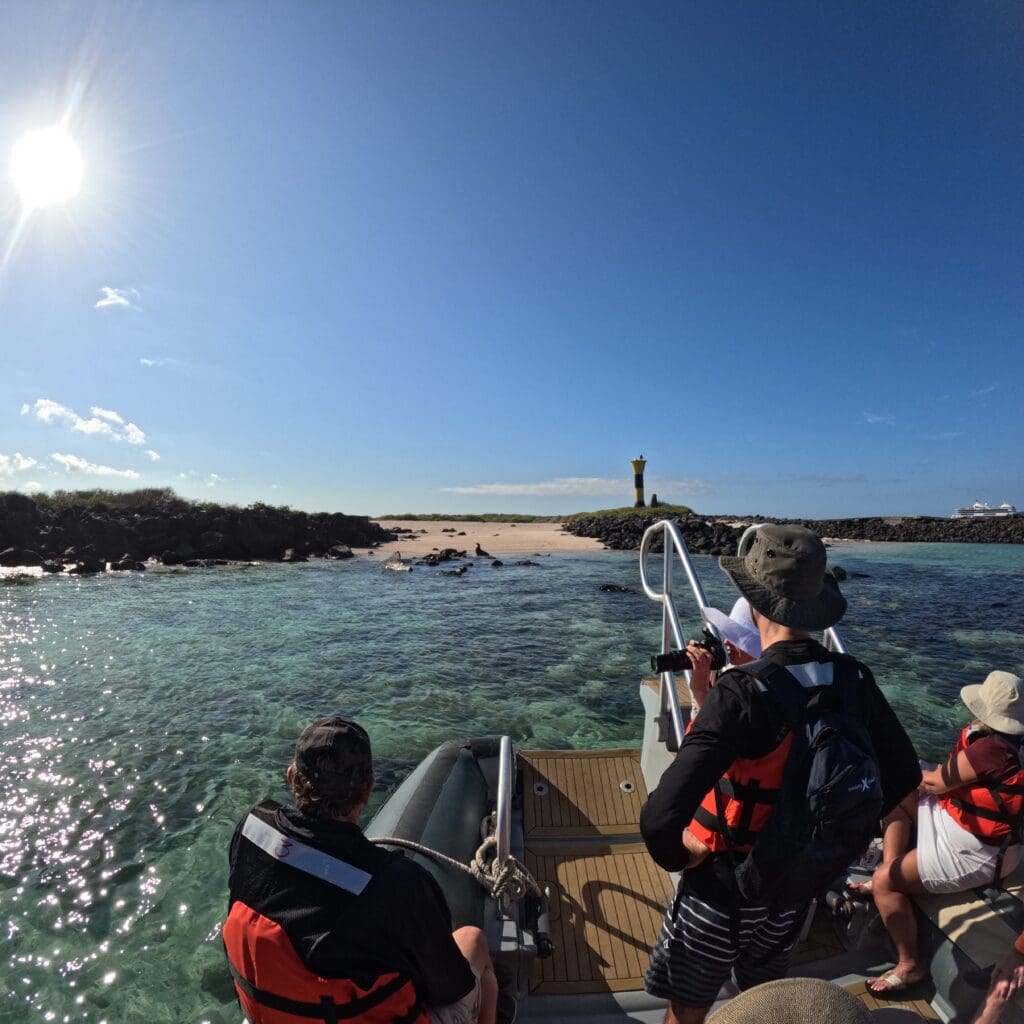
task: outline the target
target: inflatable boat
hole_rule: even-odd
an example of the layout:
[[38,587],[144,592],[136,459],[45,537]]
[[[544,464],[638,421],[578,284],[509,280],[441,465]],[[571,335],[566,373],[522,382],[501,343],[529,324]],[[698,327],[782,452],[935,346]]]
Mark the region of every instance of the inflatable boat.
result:
[[[514,750],[508,736],[448,741],[429,754],[393,794],[365,829],[371,839],[399,844],[437,878],[447,896],[455,926],[476,925],[486,932],[504,998],[499,1003],[499,1019],[542,1023],[566,1021],[661,1023],[666,1006],[642,990],[648,956],[679,878],[660,869],[647,854],[639,833],[639,811],[682,741],[690,705],[687,674],[666,673],[640,681],[638,711],[643,716],[642,743],[637,749],[563,750]],[[1012,875],[1001,889],[918,898],[922,952],[931,967],[927,983],[912,990],[913,998],[885,1000],[902,1018],[967,1023],[984,993],[966,982],[964,976],[1001,960],[1024,925],[1024,884]],[[873,1009],[878,1007],[865,982],[893,964],[893,951],[872,904],[850,902],[839,879],[834,891],[810,908],[789,974],[827,979],[848,989]],[[641,548],[641,580],[646,595],[662,607],[662,653],[686,646],[672,588],[673,568],[680,563],[699,612],[708,603],[681,533],[667,520],[648,529]],[[660,589],[651,583],[648,555],[656,542],[664,546]],[[867,877],[877,853],[869,849],[850,872]],[[505,865],[516,876],[517,892],[493,884]],[[832,650],[846,649],[834,628],[822,640]],[[470,870],[474,860],[490,863],[490,874]],[[736,994],[726,985],[716,1007]],[[1012,1007],[1003,1020],[1024,1020]],[[741,553],[753,532],[753,526],[740,542]]]

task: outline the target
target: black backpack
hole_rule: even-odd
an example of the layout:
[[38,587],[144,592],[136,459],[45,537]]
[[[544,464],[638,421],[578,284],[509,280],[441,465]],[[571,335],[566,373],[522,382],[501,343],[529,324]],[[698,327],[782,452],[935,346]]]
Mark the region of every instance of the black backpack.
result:
[[883,799],[877,758],[865,724],[863,685],[857,661],[847,655],[833,656],[833,683],[828,686],[806,689],[784,668],[763,660],[741,666],[739,670],[762,681],[792,730],[793,738],[775,808],[745,859],[735,866],[735,879],[745,903],[800,907],[822,892],[862,854],[873,836],[877,834]]

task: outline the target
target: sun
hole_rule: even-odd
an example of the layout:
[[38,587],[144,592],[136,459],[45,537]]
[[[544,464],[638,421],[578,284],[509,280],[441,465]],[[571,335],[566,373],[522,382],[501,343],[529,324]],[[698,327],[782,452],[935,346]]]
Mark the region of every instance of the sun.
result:
[[14,145],[11,162],[13,180],[24,207],[28,211],[66,201],[78,193],[83,176],[84,166],[80,152],[74,140],[61,125],[27,131]]

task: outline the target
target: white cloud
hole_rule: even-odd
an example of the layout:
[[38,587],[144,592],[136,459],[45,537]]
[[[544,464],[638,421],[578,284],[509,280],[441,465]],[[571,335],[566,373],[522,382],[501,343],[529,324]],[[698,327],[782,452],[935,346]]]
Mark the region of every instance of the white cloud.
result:
[[98,309],[119,307],[124,308],[137,309],[136,301],[139,297],[138,291],[133,288],[124,289],[102,286],[103,297],[96,302],[94,308]]
[[11,476],[15,473],[24,471],[37,465],[37,461],[33,458],[22,455],[19,451],[12,456],[0,453],[0,477],[7,477]]
[[60,421],[74,422],[80,418],[69,408],[49,399],[37,399],[33,407],[36,418],[45,423]]
[[222,482],[223,482],[223,478],[219,475],[215,473],[209,473],[205,482],[207,487],[213,487]]
[[[563,477],[541,482],[525,483],[492,483],[442,488],[444,492],[460,494],[542,496],[561,495],[601,496],[630,493],[630,481],[625,478],[577,477]],[[711,486],[702,480],[665,480],[652,483],[652,487],[655,491],[682,493],[707,493]]]
[[37,481],[30,481],[19,485],[18,490],[30,494],[39,492],[43,489],[41,484]]
[[66,471],[88,475],[114,477],[134,480],[140,477],[139,473],[131,469],[120,470],[107,466],[91,463],[81,457],[70,454],[54,453],[51,457],[58,464],[62,466]]
[[970,398],[977,398],[985,396],[998,390],[998,385],[992,385],[975,390],[970,393]]
[[139,362],[142,366],[159,368],[164,367],[171,369],[182,369],[187,367],[188,363],[184,360],[171,357],[152,358],[148,357],[140,357]]
[[872,424],[876,424],[895,425],[895,419],[892,415],[875,413],[867,411],[863,411],[862,415],[867,423]]
[[31,411],[31,406],[27,403],[23,403],[20,410],[20,414],[23,416],[27,414]]
[[37,419],[45,423],[58,422],[68,424],[73,431],[89,435],[103,436],[115,441],[124,441],[133,445],[142,445],[146,443],[145,433],[134,423],[125,421],[118,412],[95,406],[91,407],[91,418],[86,419],[80,416],[72,409],[50,399],[37,399],[32,408]]
[[155,451],[151,449],[148,449],[145,454],[154,462],[160,460],[160,455]]
[[98,417],[119,424],[123,424],[125,420],[115,411],[109,410],[93,406],[90,411],[94,417]]

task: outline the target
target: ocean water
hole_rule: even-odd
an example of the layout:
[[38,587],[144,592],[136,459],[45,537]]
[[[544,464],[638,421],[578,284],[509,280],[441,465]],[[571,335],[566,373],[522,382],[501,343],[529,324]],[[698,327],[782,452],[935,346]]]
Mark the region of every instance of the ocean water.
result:
[[[238,1022],[218,935],[225,904],[227,842],[248,804],[266,795],[284,798],[283,772],[298,732],[313,716],[338,709],[357,716],[373,735],[381,799],[424,754],[446,738],[504,732],[527,747],[636,745],[643,731],[636,685],[660,638],[660,612],[640,591],[635,554],[608,553],[537,558],[538,567],[478,565],[458,579],[422,567],[410,574],[385,573],[371,560],[42,579],[0,586],[0,967],[0,1021],[183,1022]],[[1024,671],[1024,547],[856,544],[833,547],[832,560],[858,576],[842,584],[851,606],[842,630],[850,649],[870,664],[924,758],[940,759],[966,716],[957,691],[995,667]],[[709,557],[696,558],[710,599],[727,610],[736,594]],[[600,592],[605,582],[633,588],[630,594]]]

